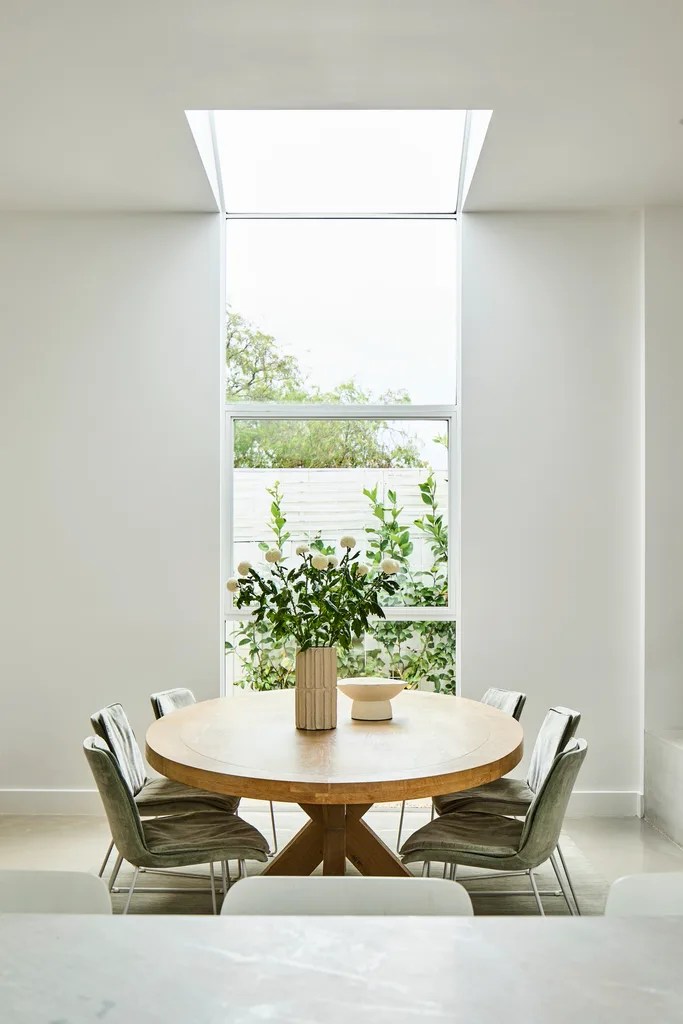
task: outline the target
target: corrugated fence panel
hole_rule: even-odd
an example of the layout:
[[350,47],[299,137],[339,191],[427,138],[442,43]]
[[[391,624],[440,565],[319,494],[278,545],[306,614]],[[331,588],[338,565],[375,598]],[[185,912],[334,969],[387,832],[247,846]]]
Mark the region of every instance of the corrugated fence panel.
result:
[[[256,562],[262,560],[258,542],[273,543],[273,535],[268,527],[272,497],[267,493],[278,481],[282,495],[281,506],[291,537],[284,554],[293,556],[296,543],[310,542],[319,532],[325,543],[337,545],[342,534],[351,533],[364,550],[368,538],[364,529],[379,522],[372,514],[370,501],[362,492],[378,487],[378,499],[387,503],[387,491],[395,490],[401,512],[400,523],[409,529],[415,548],[411,561],[415,569],[425,569],[431,565],[431,553],[422,533],[413,523],[427,511],[417,485],[426,479],[426,470],[413,469],[237,469],[234,473],[234,517],[235,563],[244,558]],[[446,472],[436,473],[438,503],[447,525],[448,485]]]

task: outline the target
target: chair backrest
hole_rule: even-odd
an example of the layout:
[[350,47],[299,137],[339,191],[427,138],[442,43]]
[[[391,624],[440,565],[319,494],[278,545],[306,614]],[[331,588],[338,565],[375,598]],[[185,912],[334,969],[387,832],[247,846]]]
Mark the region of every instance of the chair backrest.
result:
[[117,758],[106,742],[99,737],[88,737],[84,742],[84,750],[102,800],[109,823],[113,841],[119,852],[125,859],[135,866],[139,863],[139,858],[147,852],[141,820],[135,801]]
[[166,715],[182,708],[196,703],[196,699],[192,691],[186,688],[175,688],[159,692],[151,695],[150,699],[155,717],[157,720]]
[[433,878],[416,878],[311,876],[297,877],[275,876],[256,876],[237,882],[229,889],[221,909],[221,914],[247,915],[376,916],[471,916],[473,912],[469,895],[459,883]]
[[537,793],[541,786],[557,755],[564,749],[575,734],[581,719],[581,714],[568,708],[558,706],[550,708],[539,731],[533,748],[526,780],[529,787],[533,793]]
[[556,848],[569,801],[578,773],[585,758],[587,745],[584,739],[575,739],[556,757],[545,779],[527,811],[519,846],[519,856],[525,860],[527,867],[534,868],[547,860]]
[[129,789],[134,796],[140,792],[146,780],[145,764],[133,730],[121,704],[114,703],[93,714],[90,719],[94,732],[105,741],[116,757]]
[[0,870],[0,913],[59,913],[82,914],[112,914],[111,901],[107,887],[101,878],[84,872],[27,870]]
[[661,873],[646,873],[626,876],[616,880],[609,889],[604,914],[608,916],[683,916],[683,872],[663,872]]
[[519,692],[495,688],[489,688],[484,694],[480,702],[496,708],[518,720],[520,719],[526,700],[526,694]]

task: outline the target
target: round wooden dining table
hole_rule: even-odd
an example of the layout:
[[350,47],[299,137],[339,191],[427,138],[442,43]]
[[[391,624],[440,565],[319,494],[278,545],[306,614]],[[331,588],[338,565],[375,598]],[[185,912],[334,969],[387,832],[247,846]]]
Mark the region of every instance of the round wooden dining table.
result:
[[150,726],[146,738],[147,761],[162,775],[196,788],[249,798],[298,803],[310,820],[268,864],[263,874],[308,875],[322,863],[324,874],[343,875],[347,857],[362,875],[403,876],[411,873],[362,818],[374,803],[424,798],[467,789],[495,780],[509,772],[522,759],[523,731],[517,720],[488,705],[463,698],[406,690],[393,700],[393,719],[377,722],[351,720],[351,700],[339,694],[337,729],[327,731],[297,731],[294,722],[294,690],[244,694],[197,703],[164,716]]

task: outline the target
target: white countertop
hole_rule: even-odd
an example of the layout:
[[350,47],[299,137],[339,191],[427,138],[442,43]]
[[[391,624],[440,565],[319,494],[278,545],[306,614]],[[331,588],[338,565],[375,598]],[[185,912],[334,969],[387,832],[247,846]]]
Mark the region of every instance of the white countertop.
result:
[[398,1024],[417,1021],[480,1024],[606,1024],[679,1023],[683,1018],[683,918],[644,919],[566,918],[307,918],[0,915],[0,1021],[4,1024],[251,1024],[264,1021],[304,1024]]

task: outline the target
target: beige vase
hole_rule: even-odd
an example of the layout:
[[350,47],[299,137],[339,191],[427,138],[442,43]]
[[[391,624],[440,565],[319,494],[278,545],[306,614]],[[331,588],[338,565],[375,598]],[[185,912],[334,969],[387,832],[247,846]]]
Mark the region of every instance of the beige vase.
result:
[[337,722],[337,650],[333,647],[319,647],[297,652],[296,657],[296,684],[295,693],[296,715],[296,728],[308,730],[326,730],[335,729]]

